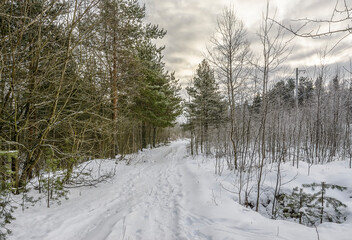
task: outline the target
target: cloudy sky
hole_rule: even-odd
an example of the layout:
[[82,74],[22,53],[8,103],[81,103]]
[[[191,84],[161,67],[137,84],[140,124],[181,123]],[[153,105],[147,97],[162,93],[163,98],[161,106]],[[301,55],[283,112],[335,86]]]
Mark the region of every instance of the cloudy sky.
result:
[[[215,31],[217,17],[222,11],[224,7],[229,6],[234,8],[238,17],[243,21],[247,30],[252,49],[254,53],[260,54],[259,40],[257,34],[266,4],[266,0],[148,0],[140,0],[146,4],[147,12],[147,21],[156,24],[167,30],[167,36],[161,41],[157,43],[166,46],[164,61],[168,70],[175,71],[177,76],[183,85],[187,84],[194,74],[196,68],[205,55],[207,45],[209,45],[209,39]],[[308,18],[315,19],[330,19],[336,4],[336,0],[270,0],[270,15],[275,17],[279,22],[292,25],[301,24],[291,20]],[[320,56],[323,49],[331,50],[332,48],[343,35],[335,35],[337,36],[317,39],[313,39],[296,38],[291,42],[292,48],[292,53],[283,66],[286,75],[294,77],[294,69],[297,67],[301,69],[307,69],[307,75],[313,78],[314,72],[314,66],[320,67],[322,61]],[[330,67],[335,69],[338,62],[340,66],[349,61],[349,49],[352,42],[350,35],[335,47],[324,60],[325,64],[335,63]],[[292,37],[288,32],[287,37]],[[343,16],[339,15],[336,18]]]

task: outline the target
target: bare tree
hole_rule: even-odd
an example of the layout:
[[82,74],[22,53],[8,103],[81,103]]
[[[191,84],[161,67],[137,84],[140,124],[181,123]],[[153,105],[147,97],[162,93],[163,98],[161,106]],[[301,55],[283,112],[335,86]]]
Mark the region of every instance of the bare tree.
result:
[[268,109],[268,97],[267,97],[269,78],[270,74],[278,69],[282,63],[287,57],[289,53],[288,42],[284,40],[283,29],[281,28],[276,28],[273,21],[269,18],[269,1],[267,1],[267,6],[265,14],[263,16],[262,24],[260,29],[259,36],[261,42],[263,55],[261,57],[255,65],[257,69],[261,72],[262,90],[262,94],[261,121],[260,125],[261,139],[260,153],[261,155],[259,165],[258,180],[257,185],[257,189],[256,212],[259,208],[260,190],[262,179],[263,173],[263,169],[266,159],[266,129]]
[[208,47],[208,59],[214,66],[220,80],[226,88],[227,96],[229,106],[230,138],[232,145],[234,157],[234,166],[236,170],[238,167],[238,161],[237,152],[238,148],[237,143],[237,139],[236,104],[237,91],[246,79],[248,74],[248,60],[250,56],[249,44],[246,38],[246,31],[242,21],[237,18],[234,9],[230,8],[225,8],[222,14],[217,21],[216,33],[214,35],[211,39],[211,47]]
[[293,20],[295,27],[290,24],[288,25],[279,23],[272,19],[283,28],[292,33],[296,36],[300,37],[309,38],[317,38],[326,37],[334,35],[340,36],[333,46],[329,52],[333,50],[338,44],[351,35],[352,31],[352,27],[350,25],[352,18],[352,9],[351,4],[346,1],[348,0],[336,0],[334,7],[331,13],[329,18],[314,19],[309,17]]
[[[330,18],[326,19],[317,19],[307,18],[299,19],[295,20],[295,21],[304,23],[298,29],[294,29],[290,26],[285,28],[290,31],[296,35],[303,37],[316,38],[330,35],[340,33],[344,33],[348,35],[351,34],[352,28],[349,24],[352,19],[352,8],[349,3],[345,0],[336,0],[334,8],[330,16]],[[307,32],[304,30],[308,28]]]

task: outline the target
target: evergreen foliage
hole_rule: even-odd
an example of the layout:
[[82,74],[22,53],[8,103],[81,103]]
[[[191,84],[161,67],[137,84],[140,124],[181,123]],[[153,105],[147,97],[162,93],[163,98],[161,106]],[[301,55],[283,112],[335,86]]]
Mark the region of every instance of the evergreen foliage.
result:
[[[159,142],[163,142],[169,137],[164,129],[173,125],[181,110],[181,99],[178,93],[180,88],[174,74],[170,74],[166,71],[162,60],[164,47],[158,47],[153,40],[163,38],[167,32],[157,26],[145,22],[145,7],[140,5],[138,0],[103,0],[51,1],[34,0],[30,1],[7,1],[0,3],[0,150],[10,149],[18,152],[18,157],[10,159],[6,166],[10,168],[11,176],[1,179],[1,185],[11,184],[11,188],[16,195],[25,192],[27,183],[37,176],[36,188],[48,198],[48,207],[50,202],[66,195],[65,185],[72,182],[74,166],[93,158],[113,157],[137,151],[151,144],[155,145]],[[8,205],[5,196],[11,193],[7,190],[1,193],[1,206],[6,210]],[[1,215],[2,224],[5,215]]]
[[327,195],[327,191],[328,189],[343,191],[347,188],[338,185],[328,184],[323,182],[319,184],[315,183],[309,184],[303,184],[303,188],[308,188],[314,192],[310,193],[305,192],[302,188],[298,189],[298,187],[294,188],[290,195],[282,195],[281,199],[279,199],[280,207],[280,214],[282,218],[298,219],[300,224],[304,224],[309,226],[313,226],[319,223],[328,222],[332,222],[341,223],[346,220],[346,217],[343,208],[346,208],[347,206],[337,199]]
[[286,107],[293,107],[294,105],[294,92],[295,86],[294,79],[291,78],[286,81],[282,80],[276,83],[268,93],[268,97],[270,104],[275,104],[279,106],[282,105]]
[[314,91],[313,87],[313,83],[310,78],[302,77],[299,79],[298,94],[298,100],[300,105],[303,105],[311,100],[313,96]]
[[200,129],[200,136],[196,136],[201,140],[201,150],[203,153],[203,145],[206,149],[206,153],[209,153],[209,147],[207,147],[209,142],[209,131],[211,127],[215,127],[219,128],[220,124],[224,123],[225,119],[226,107],[219,90],[219,88],[215,80],[214,73],[207,61],[203,60],[198,66],[196,73],[193,79],[193,84],[187,88],[187,92],[190,97],[190,102],[186,103],[186,108],[188,120],[188,124],[194,133],[196,129]]
[[1,179],[0,190],[0,239],[5,239],[6,235],[12,232],[5,226],[15,218],[12,215],[15,208],[11,202],[11,198],[12,182],[13,173],[10,166],[12,157],[18,157],[18,153],[16,152],[4,151],[0,151],[0,175]]
[[11,192],[7,189],[1,189],[0,192],[0,238],[1,240],[6,239],[6,235],[10,234],[12,231],[5,226],[10,223],[14,218],[12,214],[15,208],[13,206],[11,202]]

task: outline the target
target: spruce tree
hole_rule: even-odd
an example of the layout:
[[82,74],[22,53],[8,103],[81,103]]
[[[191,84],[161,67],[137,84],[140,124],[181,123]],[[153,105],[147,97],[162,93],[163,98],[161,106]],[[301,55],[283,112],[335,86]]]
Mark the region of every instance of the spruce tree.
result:
[[305,224],[311,226],[313,226],[318,223],[329,222],[333,222],[340,223],[345,221],[346,217],[342,209],[347,207],[346,205],[337,199],[327,195],[327,189],[335,189],[341,191],[345,190],[348,188],[338,185],[323,183],[302,184],[304,188],[310,188],[314,193],[310,193],[304,192],[302,188],[298,190],[298,187],[294,188],[290,195],[285,195],[280,201],[279,205],[281,208],[279,212],[282,218],[288,218],[299,219],[299,223]]
[[314,192],[313,194],[310,194],[307,200],[307,204],[311,207],[307,209],[307,216],[311,216],[309,218],[310,222],[315,222],[319,221],[320,223],[327,222],[333,222],[340,223],[344,221],[345,217],[342,209],[347,207],[346,205],[337,199],[327,195],[327,189],[335,189],[341,191],[348,189],[342,186],[332,184],[328,184],[324,182],[319,183],[321,184],[316,183],[308,184],[303,184],[303,187],[307,188],[311,188]]

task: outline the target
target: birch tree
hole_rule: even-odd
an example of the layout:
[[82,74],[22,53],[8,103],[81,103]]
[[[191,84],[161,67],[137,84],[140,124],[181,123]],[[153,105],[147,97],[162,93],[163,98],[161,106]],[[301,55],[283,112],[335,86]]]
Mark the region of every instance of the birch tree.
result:
[[237,130],[238,124],[236,121],[237,114],[236,105],[237,95],[239,87],[245,84],[248,72],[248,60],[250,56],[249,44],[246,38],[246,31],[243,23],[236,15],[234,9],[230,8],[225,8],[217,20],[216,31],[214,35],[211,39],[211,46],[207,49],[209,62],[214,66],[218,77],[226,90],[229,109],[230,135],[230,140],[232,144],[233,160],[233,166],[229,166],[238,169],[238,158],[237,154],[238,150],[237,139]]

